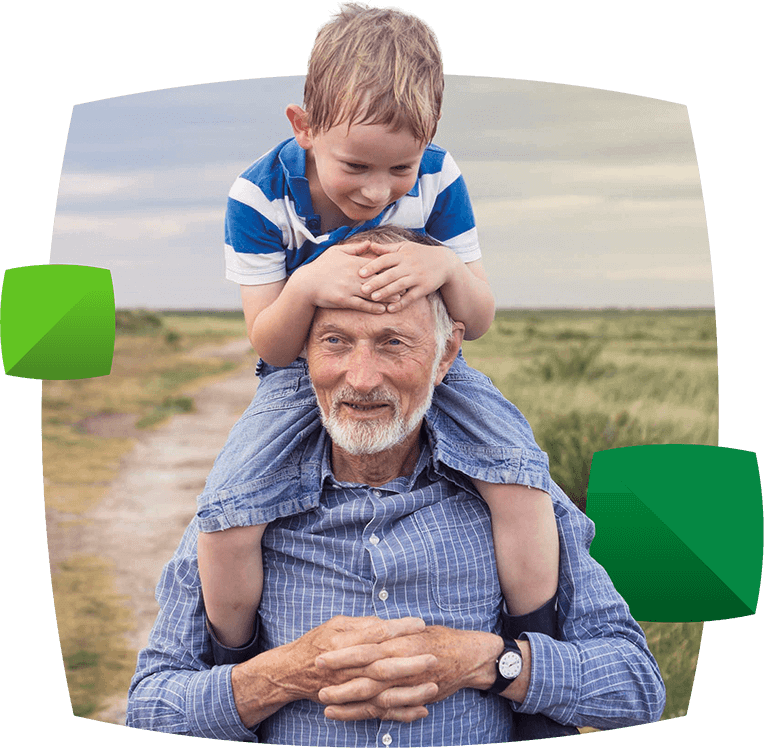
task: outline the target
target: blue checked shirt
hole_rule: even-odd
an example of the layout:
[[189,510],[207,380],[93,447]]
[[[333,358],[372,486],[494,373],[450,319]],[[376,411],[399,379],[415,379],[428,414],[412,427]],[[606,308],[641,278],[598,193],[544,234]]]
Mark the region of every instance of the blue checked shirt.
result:
[[[156,592],[161,609],[147,647],[140,654],[128,701],[128,726],[213,738],[311,746],[439,746],[505,742],[512,739],[512,711],[541,712],[562,723],[610,728],[657,720],[663,711],[666,690],[644,637],[604,570],[587,553],[594,533],[593,525],[554,484],[552,493],[561,544],[559,615],[563,641],[528,631],[532,652],[530,688],[522,705],[468,688],[428,707],[430,716],[410,724],[378,720],[341,722],[325,719],[322,705],[306,700],[291,703],[252,730],[242,726],[234,703],[230,673],[232,665],[212,666],[212,643],[206,627],[196,556],[196,519],[189,526],[174,557],[164,570]],[[419,615],[429,624],[500,633],[502,599],[495,565],[489,512],[468,481],[434,460],[425,441],[415,472],[379,487],[336,482],[331,473],[329,443],[321,429],[307,443],[299,458],[302,470],[316,481],[316,508],[270,523],[263,538],[265,577],[260,615],[258,647],[265,650],[291,641],[337,614],[391,618]]]

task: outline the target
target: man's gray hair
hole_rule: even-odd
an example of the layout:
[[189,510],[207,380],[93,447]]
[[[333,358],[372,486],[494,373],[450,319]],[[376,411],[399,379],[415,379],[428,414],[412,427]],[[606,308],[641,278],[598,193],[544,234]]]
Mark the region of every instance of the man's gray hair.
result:
[[426,297],[433,314],[436,351],[435,360],[439,363],[445,353],[447,345],[453,336],[453,321],[448,312],[440,291],[434,291]]
[[[440,242],[426,234],[417,232],[401,227],[393,225],[384,225],[351,235],[339,243],[358,242],[368,240],[381,244],[408,241],[430,246],[441,246]],[[445,352],[448,343],[453,336],[453,321],[448,312],[440,291],[436,290],[426,297],[433,313],[436,347],[436,361],[440,361]]]

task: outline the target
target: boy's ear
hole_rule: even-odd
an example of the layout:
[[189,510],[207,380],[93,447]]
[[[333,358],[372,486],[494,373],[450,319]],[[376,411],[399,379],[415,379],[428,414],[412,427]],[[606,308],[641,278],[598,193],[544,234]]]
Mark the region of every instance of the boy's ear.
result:
[[302,108],[295,104],[290,104],[286,109],[286,115],[292,127],[295,138],[300,146],[304,149],[308,149],[312,144],[312,133],[308,124],[308,118],[307,114]]

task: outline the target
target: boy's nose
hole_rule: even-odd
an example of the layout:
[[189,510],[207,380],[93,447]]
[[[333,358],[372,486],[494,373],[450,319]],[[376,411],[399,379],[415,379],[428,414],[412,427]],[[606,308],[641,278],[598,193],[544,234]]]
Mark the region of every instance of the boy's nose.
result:
[[389,184],[381,180],[376,181],[367,182],[361,190],[364,199],[373,205],[378,206],[387,203],[390,192]]

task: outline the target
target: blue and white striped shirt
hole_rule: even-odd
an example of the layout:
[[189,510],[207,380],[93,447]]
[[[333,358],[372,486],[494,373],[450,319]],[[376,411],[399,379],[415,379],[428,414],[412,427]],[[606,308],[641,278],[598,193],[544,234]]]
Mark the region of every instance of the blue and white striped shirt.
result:
[[[229,665],[212,666],[211,642],[206,628],[196,557],[196,521],[188,528],[176,554],[165,568],[156,593],[161,609],[147,648],[140,653],[128,700],[128,726],[200,736],[293,745],[378,746],[432,746],[504,742],[512,739],[512,707],[523,712],[542,712],[562,723],[609,728],[657,720],[662,712],[666,691],[643,634],[602,568],[588,554],[594,526],[555,485],[552,492],[561,544],[559,615],[564,642],[529,631],[532,654],[531,684],[523,704],[514,705],[498,696],[483,697],[469,688],[429,707],[430,716],[410,724],[373,720],[344,723],[325,719],[322,706],[307,700],[291,703],[251,731],[241,724],[234,702]],[[321,499],[317,508],[270,523],[263,539],[265,582],[260,609],[260,647],[266,649],[287,643],[337,614],[393,618],[411,615],[452,628],[500,632],[501,595],[495,566],[489,512],[468,481],[434,461],[426,443],[414,473],[378,487],[335,482],[330,468],[328,439],[322,429],[307,441],[300,459],[316,472]]]
[[481,258],[473,211],[464,180],[453,158],[440,147],[430,144],[424,150],[415,184],[408,193],[387,207],[375,218],[357,225],[340,227],[328,233],[322,233],[320,216],[313,212],[309,183],[305,175],[306,153],[293,138],[280,144],[260,158],[237,178],[229,193],[225,225],[226,278],[243,285],[259,285],[283,280],[299,267],[315,259],[326,249],[352,234],[381,225],[394,225],[426,233],[452,249],[465,263]]

